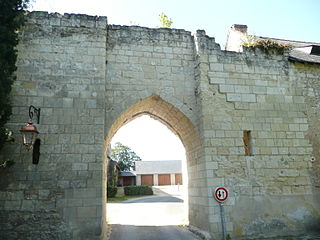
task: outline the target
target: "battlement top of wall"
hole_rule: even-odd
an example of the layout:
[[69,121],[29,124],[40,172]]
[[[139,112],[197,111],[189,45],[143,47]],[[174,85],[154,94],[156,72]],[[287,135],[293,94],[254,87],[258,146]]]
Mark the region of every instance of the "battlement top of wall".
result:
[[119,39],[117,41],[118,43],[120,38],[122,42],[126,42],[131,43],[144,41],[142,42],[148,42],[153,44],[156,42],[169,41],[172,46],[184,42],[185,46],[189,46],[193,44],[193,35],[188,31],[182,29],[164,28],[152,28],[137,26],[110,25],[108,25],[108,31],[113,37],[113,39]]
[[110,25],[107,27],[111,30],[121,30],[140,31],[145,31],[163,33],[177,34],[188,35],[192,35],[191,32],[183,29],[167,28],[152,28],[140,26],[136,26],[116,25]]
[[62,15],[63,14],[57,13],[50,13],[42,11],[35,11],[31,12],[28,12],[28,21],[33,23],[42,24],[46,24],[56,26],[62,25],[61,26],[83,27],[87,27],[106,28],[107,26],[107,17],[105,16],[93,16],[82,14],[72,14],[66,13]]

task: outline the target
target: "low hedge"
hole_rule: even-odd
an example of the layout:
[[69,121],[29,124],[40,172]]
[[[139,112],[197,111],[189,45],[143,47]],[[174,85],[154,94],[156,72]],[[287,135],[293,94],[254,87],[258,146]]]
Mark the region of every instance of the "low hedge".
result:
[[107,198],[111,198],[116,196],[117,192],[117,187],[113,186],[111,186],[107,185]]
[[142,186],[128,186],[124,187],[124,191],[125,195],[129,196],[136,195],[153,195],[153,191],[151,187],[150,186],[146,186],[140,185]]

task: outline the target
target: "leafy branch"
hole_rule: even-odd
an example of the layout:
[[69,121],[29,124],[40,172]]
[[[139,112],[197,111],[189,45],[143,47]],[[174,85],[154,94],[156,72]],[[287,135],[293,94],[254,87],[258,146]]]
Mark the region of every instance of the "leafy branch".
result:
[[167,16],[166,14],[162,13],[160,14],[159,15],[159,20],[161,24],[161,27],[166,28],[171,28],[173,23],[172,19]]

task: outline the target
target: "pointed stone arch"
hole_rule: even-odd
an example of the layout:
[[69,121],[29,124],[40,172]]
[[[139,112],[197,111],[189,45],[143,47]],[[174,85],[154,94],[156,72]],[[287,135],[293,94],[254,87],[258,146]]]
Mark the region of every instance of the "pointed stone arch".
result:
[[[127,123],[143,115],[148,115],[157,120],[158,120],[168,127],[171,131],[179,137],[185,149],[186,153],[187,165],[189,182],[188,186],[189,206],[189,218],[190,224],[197,226],[205,224],[206,225],[207,214],[205,209],[200,206],[202,205],[198,202],[199,198],[199,190],[201,193],[201,177],[199,174],[198,167],[201,163],[203,159],[202,159],[200,139],[196,131],[196,128],[189,118],[177,108],[173,105],[165,101],[159,95],[153,95],[149,97],[139,101],[120,114],[113,123],[107,132],[108,133],[105,140],[105,156],[103,176],[103,197],[105,201],[106,192],[105,194],[107,176],[106,175],[107,156],[112,138],[121,127]],[[103,212],[103,218],[106,219],[106,210],[104,207]]]
[[148,115],[155,119],[160,121],[175,133],[179,137],[183,144],[186,150],[186,152],[190,153],[194,150],[195,146],[200,144],[196,132],[195,128],[192,122],[181,111],[171,104],[167,102],[162,99],[157,94],[152,96],[144,99],[134,104],[121,114],[115,121],[108,132],[105,143],[107,147],[115,133],[124,125],[129,122],[142,115]]

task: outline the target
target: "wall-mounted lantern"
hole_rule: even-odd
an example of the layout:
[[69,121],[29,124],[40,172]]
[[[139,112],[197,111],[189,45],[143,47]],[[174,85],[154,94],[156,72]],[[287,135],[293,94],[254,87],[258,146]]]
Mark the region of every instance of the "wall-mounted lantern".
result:
[[21,127],[20,132],[22,133],[23,141],[23,145],[25,145],[28,150],[32,149],[37,137],[38,133],[39,133],[35,125],[34,126],[32,121],[33,119],[34,114],[35,115],[37,119],[37,124],[39,124],[40,120],[40,108],[35,108],[32,104],[29,108],[29,117],[30,117],[29,121],[25,126]]

